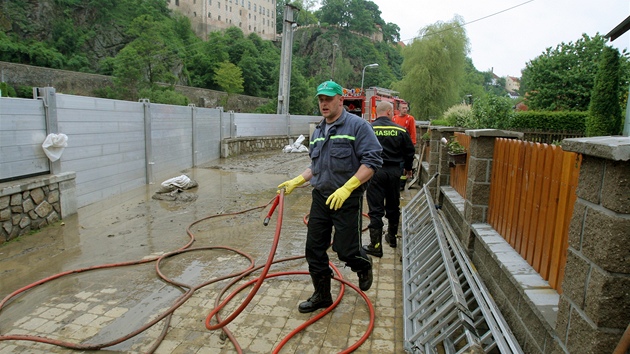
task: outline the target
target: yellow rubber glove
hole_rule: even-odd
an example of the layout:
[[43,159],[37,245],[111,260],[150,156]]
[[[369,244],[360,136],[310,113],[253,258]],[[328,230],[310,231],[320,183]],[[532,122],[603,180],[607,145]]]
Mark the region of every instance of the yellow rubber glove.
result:
[[326,205],[329,205],[331,210],[338,210],[342,206],[345,201],[350,195],[352,191],[359,187],[361,184],[360,180],[355,176],[353,176],[341,187],[337,189],[334,193],[329,196],[326,202]]
[[[284,188],[285,188],[285,195],[287,195],[291,193],[295,188],[305,183],[306,181],[302,175],[299,175],[293,179],[286,181],[282,183],[278,186],[279,189]],[[279,195],[280,191],[280,190],[276,191]]]

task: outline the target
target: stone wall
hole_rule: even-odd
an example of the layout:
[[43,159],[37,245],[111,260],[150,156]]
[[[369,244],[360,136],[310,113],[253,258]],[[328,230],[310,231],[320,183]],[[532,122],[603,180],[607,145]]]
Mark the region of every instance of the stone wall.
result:
[[1,244],[17,237],[45,227],[58,221],[63,217],[76,213],[75,178],[75,173],[57,175],[48,175],[23,179],[17,181],[0,183],[0,240]]
[[[92,97],[101,97],[95,94],[95,90],[113,86],[112,77],[103,75],[91,74],[26,65],[4,62],[0,61],[1,80],[15,87],[20,86],[43,87],[54,87],[58,93]],[[211,108],[220,106],[227,95],[225,92],[185,86],[176,85],[175,90],[188,98],[189,102],[199,107],[206,107]],[[242,95],[232,94],[223,109],[238,112],[251,112],[258,107],[269,102],[269,99]]]
[[224,139],[221,143],[221,157],[225,158],[228,157],[246,153],[265,151],[281,151],[286,146],[293,143],[299,136],[290,137],[286,136],[287,137],[256,137],[234,138]]

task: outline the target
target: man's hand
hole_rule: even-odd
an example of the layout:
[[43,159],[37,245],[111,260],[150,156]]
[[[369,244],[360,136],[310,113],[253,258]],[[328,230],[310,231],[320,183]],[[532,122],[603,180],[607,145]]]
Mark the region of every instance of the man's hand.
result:
[[[285,188],[285,195],[287,195],[291,193],[295,188],[305,183],[306,181],[302,175],[299,175],[293,179],[286,181],[282,183],[278,186],[279,189],[284,188]],[[280,191],[280,190],[276,191],[279,195]]]
[[360,186],[361,184],[360,180],[354,176],[348,180],[345,184],[328,197],[327,202],[326,200],[326,205],[329,205],[330,209],[334,210],[338,210],[343,204],[348,197],[349,197],[353,190]]

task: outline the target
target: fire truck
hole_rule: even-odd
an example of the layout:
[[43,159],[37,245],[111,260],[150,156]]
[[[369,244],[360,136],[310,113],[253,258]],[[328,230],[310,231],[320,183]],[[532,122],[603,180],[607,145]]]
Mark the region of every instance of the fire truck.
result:
[[376,106],[381,101],[386,101],[391,102],[394,108],[395,114],[399,114],[399,109],[401,105],[405,105],[408,103],[397,96],[399,92],[383,88],[375,87],[371,87],[364,90],[360,88],[347,89],[343,88],[343,103],[346,110],[371,122],[376,119]]

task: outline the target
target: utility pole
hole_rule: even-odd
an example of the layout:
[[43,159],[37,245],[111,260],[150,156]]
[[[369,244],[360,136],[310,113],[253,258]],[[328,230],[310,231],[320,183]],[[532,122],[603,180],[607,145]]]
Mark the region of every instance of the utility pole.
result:
[[335,60],[335,56],[336,48],[338,45],[338,44],[334,42],[333,44],[332,51],[332,62],[331,77],[331,81],[334,81],[334,74]]
[[297,26],[295,19],[298,8],[290,4],[286,4],[284,10],[284,16],[282,42],[279,84],[277,114],[288,114],[289,107],[290,89],[292,58],[293,30],[295,26]]

